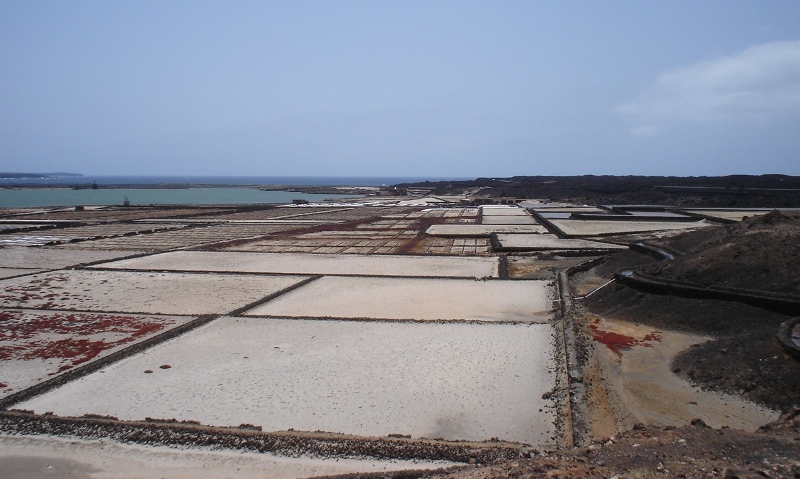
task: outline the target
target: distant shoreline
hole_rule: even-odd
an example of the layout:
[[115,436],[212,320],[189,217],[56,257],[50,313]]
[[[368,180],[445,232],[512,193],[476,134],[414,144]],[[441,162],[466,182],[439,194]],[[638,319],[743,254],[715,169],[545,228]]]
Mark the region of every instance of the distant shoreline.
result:
[[438,181],[470,181],[472,178],[458,177],[418,177],[414,176],[402,177],[380,176],[208,176],[138,176],[134,175],[104,176],[100,175],[58,176],[48,177],[32,177],[0,178],[0,187],[34,188],[43,187],[79,187],[90,188],[94,183],[100,187],[127,188],[181,188],[254,187],[274,189],[291,188],[324,187],[373,187],[390,186],[402,183],[433,182]]
[[280,192],[309,194],[346,195],[364,195],[377,192],[380,187],[364,186],[320,186],[298,185],[230,185],[208,184],[128,184],[98,185],[94,187],[90,185],[51,185],[0,185],[0,190],[37,190],[41,191],[52,190],[97,191],[130,190],[172,190],[211,189],[228,189],[245,188],[268,192]]
[[47,185],[30,188],[16,185],[9,187],[0,187],[0,208],[99,206],[127,205],[136,206],[169,205],[203,205],[281,204],[292,203],[296,201],[315,202],[329,202],[341,199],[365,196],[373,191],[332,188],[313,187],[265,189],[254,186],[220,185],[190,187],[182,184],[178,187],[166,188],[161,185],[136,185],[132,188],[118,187],[76,188],[72,186],[61,186]]

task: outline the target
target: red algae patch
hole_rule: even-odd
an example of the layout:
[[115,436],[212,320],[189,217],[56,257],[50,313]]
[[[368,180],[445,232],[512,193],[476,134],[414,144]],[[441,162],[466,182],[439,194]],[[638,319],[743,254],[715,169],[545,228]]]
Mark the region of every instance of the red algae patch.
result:
[[24,310],[0,310],[0,382],[0,397],[33,385],[41,381],[165,330],[189,321],[192,318],[118,314],[45,312]]
[[653,342],[659,342],[662,338],[662,332],[657,330],[640,337],[637,337],[609,330],[608,325],[603,323],[600,319],[596,319],[588,326],[592,333],[594,339],[606,346],[620,358],[624,351],[628,351],[636,346],[651,347]]

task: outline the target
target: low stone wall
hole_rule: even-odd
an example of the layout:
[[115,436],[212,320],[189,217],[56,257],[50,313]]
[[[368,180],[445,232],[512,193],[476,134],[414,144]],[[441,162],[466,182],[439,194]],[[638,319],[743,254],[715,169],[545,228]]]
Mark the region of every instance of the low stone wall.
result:
[[256,452],[268,452],[290,457],[305,455],[329,458],[361,458],[368,457],[385,460],[444,460],[472,464],[488,464],[499,461],[529,456],[538,452],[522,445],[489,441],[478,443],[441,441],[392,437],[367,438],[319,432],[260,432],[247,425],[230,428],[218,428],[174,421],[154,421],[146,422],[120,421],[113,418],[90,417],[72,418],[49,415],[37,415],[24,411],[0,411],[0,431],[20,434],[47,434],[63,436],[75,436],[88,439],[106,438],[118,441],[149,445],[178,446],[201,446]]
[[800,346],[792,340],[792,333],[794,329],[800,322],[800,317],[796,317],[781,324],[777,336],[782,346],[789,355],[800,361]]
[[634,242],[629,245],[630,249],[639,253],[647,255],[657,260],[671,260],[680,255],[682,253],[670,248],[653,246],[642,242]]
[[729,288],[709,286],[651,276],[632,269],[615,272],[615,279],[619,282],[638,290],[658,294],[673,295],[693,298],[716,299],[728,301],[735,301],[759,307],[783,314],[800,314],[800,298],[775,293]]

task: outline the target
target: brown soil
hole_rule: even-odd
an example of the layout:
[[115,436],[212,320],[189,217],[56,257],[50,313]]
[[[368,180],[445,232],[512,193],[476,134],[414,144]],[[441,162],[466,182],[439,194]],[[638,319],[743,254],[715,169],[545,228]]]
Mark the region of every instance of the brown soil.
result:
[[800,421],[795,417],[781,421],[778,425],[750,433],[729,429],[711,429],[701,422],[681,428],[668,428],[637,426],[632,431],[562,453],[553,453],[546,456],[514,460],[487,467],[461,467],[436,471],[405,471],[389,473],[344,475],[337,479],[371,479],[384,478],[401,479],[424,478],[432,479],[581,478],[623,478],[648,477],[709,478],[714,477],[737,478],[800,478]]
[[800,296],[800,215],[786,215],[775,211],[768,214],[747,219],[740,223],[686,233],[669,241],[668,245],[684,254],[676,261],[664,262],[643,271],[655,276],[700,284],[706,286],[718,286],[756,290]]
[[[790,317],[736,302],[645,294],[624,286],[614,286],[588,298],[585,304],[596,314],[668,330],[711,336],[711,340],[691,347],[677,356],[672,364],[674,372],[705,388],[736,394],[771,408],[787,411],[800,403],[800,362],[792,359],[780,346],[776,338],[779,325]],[[773,212],[767,215],[748,219],[741,223],[686,233],[665,241],[666,246],[683,253],[674,260],[645,266],[644,271],[655,276],[692,282],[707,286],[721,286],[759,291],[795,294],[800,290],[800,217]],[[622,262],[617,260],[608,262],[617,266]]]
[[691,347],[678,355],[672,363],[672,371],[702,387],[738,395],[768,407],[785,411],[800,403],[800,362],[792,359],[781,347],[776,338],[778,326],[789,317],[739,303],[714,300],[693,299],[644,294],[624,286],[612,286],[587,299],[586,304],[598,315],[649,326],[658,329],[710,336],[714,339]]

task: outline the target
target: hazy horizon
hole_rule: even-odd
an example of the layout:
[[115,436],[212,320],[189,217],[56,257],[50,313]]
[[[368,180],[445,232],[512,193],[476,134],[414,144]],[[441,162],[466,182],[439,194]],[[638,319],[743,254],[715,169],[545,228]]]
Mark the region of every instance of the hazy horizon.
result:
[[605,175],[704,176],[779,174],[800,175],[800,1],[559,2],[477,1],[392,2],[332,1],[284,2],[20,2],[0,0],[0,169],[9,172],[72,172],[101,176],[179,176],[478,177]]

